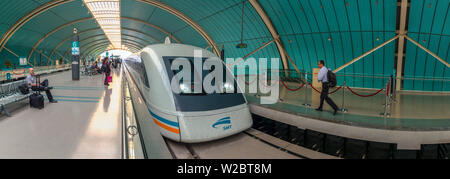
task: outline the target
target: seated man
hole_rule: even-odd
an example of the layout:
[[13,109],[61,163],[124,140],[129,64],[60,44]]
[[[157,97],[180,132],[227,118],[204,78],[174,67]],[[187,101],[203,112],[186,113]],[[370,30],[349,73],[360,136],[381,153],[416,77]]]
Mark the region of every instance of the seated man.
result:
[[97,62],[94,62],[90,68],[93,73],[93,75],[97,75],[98,73],[98,69],[97,71],[98,65],[97,67]]
[[47,79],[45,80],[40,84],[39,85],[36,81],[36,75],[33,68],[30,68],[29,70],[29,74],[26,79],[26,82],[30,88],[34,91],[45,91],[50,103],[57,103],[57,101],[53,99],[53,97],[50,91],[52,88],[53,87],[49,87],[48,81]]

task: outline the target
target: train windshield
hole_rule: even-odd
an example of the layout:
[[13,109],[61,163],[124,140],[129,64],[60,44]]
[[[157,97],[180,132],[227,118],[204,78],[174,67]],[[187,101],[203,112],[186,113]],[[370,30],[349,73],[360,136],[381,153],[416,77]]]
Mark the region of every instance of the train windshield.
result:
[[[163,57],[170,80],[178,80],[179,86],[180,84],[179,92],[174,92],[175,101],[178,111],[205,111],[221,109],[235,106],[245,104],[245,100],[242,93],[239,90],[233,75],[228,71],[224,64],[219,61],[221,66],[219,68],[224,68],[221,70],[216,70],[223,73],[223,81],[221,82],[214,79],[206,79],[209,75],[214,72],[219,65],[212,65],[210,69],[206,69],[200,68],[206,65],[207,58],[203,58],[201,61],[201,65],[197,62],[200,69],[194,68],[195,64],[194,57]],[[207,80],[211,80],[211,86],[214,86],[214,92],[211,92],[212,89],[207,89],[202,83]],[[184,70],[190,71],[190,79],[188,75],[187,79],[177,77]],[[194,79],[203,79],[196,82]],[[175,70],[173,70],[172,66],[176,66]],[[189,69],[183,69],[185,68],[191,68]]]

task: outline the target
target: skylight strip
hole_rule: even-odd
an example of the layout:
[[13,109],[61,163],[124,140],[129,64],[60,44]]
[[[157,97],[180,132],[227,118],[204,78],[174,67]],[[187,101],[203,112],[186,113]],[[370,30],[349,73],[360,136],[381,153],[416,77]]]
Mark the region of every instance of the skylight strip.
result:
[[90,11],[111,43],[114,48],[122,48],[121,31],[120,7],[120,0],[83,0],[83,1]]

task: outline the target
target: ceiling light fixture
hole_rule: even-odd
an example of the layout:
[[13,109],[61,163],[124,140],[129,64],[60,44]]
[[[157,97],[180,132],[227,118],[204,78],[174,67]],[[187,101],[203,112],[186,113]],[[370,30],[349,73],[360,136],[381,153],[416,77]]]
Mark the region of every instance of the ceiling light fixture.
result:
[[120,0],[83,0],[83,1],[90,11],[102,29],[114,48],[122,48],[121,31],[120,8]]

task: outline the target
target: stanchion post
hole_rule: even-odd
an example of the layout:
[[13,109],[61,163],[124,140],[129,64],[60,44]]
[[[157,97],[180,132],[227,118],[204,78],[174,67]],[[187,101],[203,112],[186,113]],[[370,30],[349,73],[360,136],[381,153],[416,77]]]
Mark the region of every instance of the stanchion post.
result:
[[305,74],[305,84],[306,82],[305,86],[306,84],[305,95],[305,103],[303,105],[307,107],[311,107],[311,104],[308,103],[308,84],[309,86],[308,82],[309,84],[308,79],[308,74]]
[[346,81],[344,81],[344,83],[342,87],[343,89],[342,104],[341,112],[346,113],[349,111],[345,108],[345,95],[346,85]]
[[390,81],[389,79],[386,85],[386,90],[385,103],[384,112],[380,114],[383,116],[386,118],[387,117],[391,115],[387,112],[388,110],[388,108],[390,104],[390,94],[389,96],[390,92],[389,85],[390,85]]

